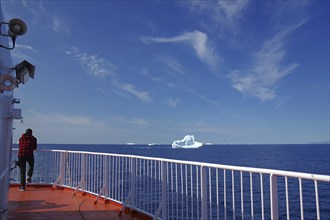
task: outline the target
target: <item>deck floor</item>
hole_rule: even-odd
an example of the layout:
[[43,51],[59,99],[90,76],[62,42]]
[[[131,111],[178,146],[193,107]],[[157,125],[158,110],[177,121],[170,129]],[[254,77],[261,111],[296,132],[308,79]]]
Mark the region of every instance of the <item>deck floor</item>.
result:
[[100,220],[105,219],[123,220],[128,219],[146,219],[142,217],[133,216],[133,214],[125,213],[121,216],[119,215],[120,205],[113,203],[106,204],[104,201],[99,201],[94,206],[95,197],[90,196],[79,193],[73,194],[73,191],[69,190],[57,189],[51,190],[51,186],[45,185],[31,185],[27,187],[26,191],[18,191],[18,186],[10,186],[8,209],[8,220],[14,220],[18,219],[27,220],[60,220],[58,219],[81,220],[96,219]]

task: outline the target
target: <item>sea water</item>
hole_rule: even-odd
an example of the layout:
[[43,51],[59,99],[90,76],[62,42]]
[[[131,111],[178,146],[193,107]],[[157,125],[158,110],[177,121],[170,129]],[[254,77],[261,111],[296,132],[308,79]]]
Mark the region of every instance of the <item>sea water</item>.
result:
[[176,149],[171,147],[171,145],[158,145],[136,144],[132,145],[112,144],[108,145],[90,144],[39,144],[38,149],[56,149],[78,151],[86,151],[106,153],[110,153],[145,156],[192,161],[204,162],[227,165],[241,166],[282,170],[318,174],[330,175],[330,144],[305,144],[283,145],[204,145],[200,148],[192,149]]

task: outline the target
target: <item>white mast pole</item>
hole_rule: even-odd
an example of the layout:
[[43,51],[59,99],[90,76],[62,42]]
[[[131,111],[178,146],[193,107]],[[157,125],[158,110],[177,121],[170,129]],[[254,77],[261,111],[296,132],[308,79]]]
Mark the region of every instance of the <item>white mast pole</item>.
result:
[[[13,134],[13,120],[14,116],[13,103],[13,90],[9,91],[0,91],[0,155],[0,220],[6,220],[8,211],[7,209],[8,197],[10,178],[10,167],[11,153]],[[0,46],[0,77],[4,74],[9,74],[12,66],[12,58],[9,50],[8,50]],[[0,36],[0,45],[7,46],[7,48],[9,44],[8,37],[4,37]],[[0,33],[7,33],[7,29],[6,25],[0,25]],[[2,11],[1,4],[0,0],[0,22],[4,22],[4,17]]]
[[8,96],[1,94],[0,102],[1,108],[1,117],[0,122],[1,120],[0,154],[0,209],[1,213],[0,218],[2,220],[7,220],[7,213],[8,193],[9,189],[10,169],[10,165],[11,151],[12,141],[13,119],[13,112],[12,95]]

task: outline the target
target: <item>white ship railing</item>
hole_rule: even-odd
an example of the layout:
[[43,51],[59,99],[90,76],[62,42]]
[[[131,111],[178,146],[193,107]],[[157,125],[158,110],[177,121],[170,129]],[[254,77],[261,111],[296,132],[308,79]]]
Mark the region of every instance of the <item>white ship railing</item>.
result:
[[[330,176],[277,170],[221,165],[215,164],[126,155],[72,151],[54,150],[36,150],[35,155],[35,171],[33,177],[33,183],[50,183],[56,186],[63,186],[71,188],[75,191],[89,192],[97,196],[95,202],[101,197],[123,204],[123,207],[128,207],[151,216],[155,219],[286,219],[330,219]],[[19,182],[19,169],[14,169],[11,174],[12,183]],[[18,149],[14,149],[15,156]]]

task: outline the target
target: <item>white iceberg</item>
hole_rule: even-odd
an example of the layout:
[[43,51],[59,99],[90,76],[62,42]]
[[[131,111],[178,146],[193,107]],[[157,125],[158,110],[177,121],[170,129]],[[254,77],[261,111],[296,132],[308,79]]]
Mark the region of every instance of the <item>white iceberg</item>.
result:
[[193,135],[187,135],[181,140],[177,140],[173,141],[172,146],[172,148],[198,148],[202,146],[203,144],[203,143],[195,141]]

